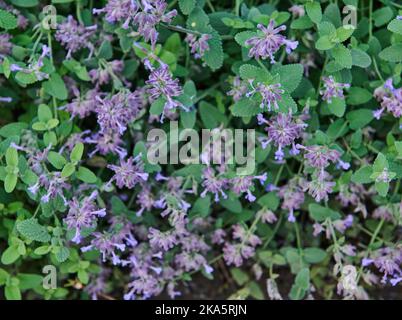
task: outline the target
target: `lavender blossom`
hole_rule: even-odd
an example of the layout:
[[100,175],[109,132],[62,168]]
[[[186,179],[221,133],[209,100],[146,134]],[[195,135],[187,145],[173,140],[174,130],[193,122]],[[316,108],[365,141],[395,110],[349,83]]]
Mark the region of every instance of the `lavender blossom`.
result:
[[236,102],[243,98],[247,92],[248,89],[246,84],[242,81],[240,77],[237,76],[233,78],[232,87],[231,85],[231,90],[227,92],[228,97],[229,96],[232,96],[234,101]]
[[337,98],[344,99],[343,89],[347,89],[350,88],[350,84],[344,83],[337,83],[333,77],[334,76],[330,76],[328,77],[323,77],[322,79],[324,83],[324,87],[321,91],[320,89],[320,94],[322,95],[322,99],[326,101],[328,103],[332,103],[332,98]]
[[172,98],[179,96],[183,93],[182,89],[179,84],[179,79],[172,79],[169,69],[167,65],[162,65],[161,67],[152,71],[146,83],[149,87],[147,90],[147,92],[150,96],[151,103],[158,99],[160,97],[165,97],[166,101],[164,108],[167,109],[172,109],[179,106],[182,106],[181,103]]
[[288,54],[292,51],[296,49],[298,45],[298,41],[293,41],[289,40],[284,36],[278,33],[282,31],[286,30],[286,26],[283,25],[276,28],[274,27],[275,23],[274,20],[271,20],[268,26],[264,27],[262,24],[258,24],[257,29],[258,27],[257,35],[247,40],[245,44],[252,47],[249,52],[249,57],[253,57],[256,59],[260,58],[265,59],[270,58],[271,63],[274,64],[275,62],[274,56],[277,51],[284,45]]
[[126,187],[130,189],[134,188],[137,184],[147,180],[148,178],[148,173],[145,173],[143,169],[143,163],[139,154],[136,158],[130,157],[126,160],[120,159],[120,166],[112,165],[108,165],[107,167],[115,172],[114,176],[112,178],[109,183],[115,181],[117,186],[120,188]]
[[256,93],[258,93],[261,95],[262,99],[260,106],[262,108],[267,107],[268,111],[270,111],[273,109],[278,110],[279,108],[278,102],[282,100],[282,95],[285,91],[281,87],[281,83],[269,84],[257,83],[257,87],[254,87],[251,79],[249,82],[252,89],[251,91],[247,92],[246,97],[250,97]]
[[0,56],[5,55],[7,55],[11,53],[12,45],[11,41],[10,43],[11,37],[12,36],[7,33],[2,33],[4,34],[0,34]]
[[97,191],[93,191],[89,197],[85,197],[81,202],[76,198],[74,198],[68,203],[69,209],[67,216],[64,220],[66,222],[68,229],[75,229],[75,235],[72,241],[76,243],[80,243],[81,239],[81,230],[84,228],[89,228],[94,226],[97,217],[104,217],[106,214],[106,209],[97,209],[94,203],[94,201],[97,196]]
[[234,178],[230,181],[232,190],[234,192],[238,195],[241,195],[242,193],[246,193],[246,194],[245,198],[249,201],[251,202],[255,201],[256,197],[252,194],[250,189],[254,186],[254,181],[252,181],[256,179],[259,180],[262,185],[266,180],[267,178],[267,173],[262,174],[264,175],[256,176],[239,176]]
[[93,53],[94,49],[94,45],[90,42],[90,38],[94,33],[96,29],[96,25],[88,27],[78,23],[73,17],[74,16],[69,15],[66,21],[58,25],[58,29],[55,35],[56,40],[60,42],[68,51],[66,56],[66,60],[70,58],[72,54],[78,51],[83,48],[89,48],[90,52],[89,56],[91,57]]
[[302,121],[295,121],[291,114],[286,114],[280,113],[267,122],[260,113],[257,118],[259,123],[260,124],[264,123],[268,126],[264,129],[268,134],[268,138],[261,138],[260,141],[264,150],[270,142],[277,146],[277,150],[275,153],[275,159],[278,161],[283,161],[284,153],[283,148],[292,145],[291,154],[295,155],[299,153],[299,151],[295,144],[295,139],[300,138],[304,130],[308,126]]
[[397,89],[393,87],[392,79],[388,79],[385,83],[380,92],[377,89],[374,94],[377,99],[381,102],[381,108],[373,112],[373,114],[376,119],[380,119],[382,113],[386,110],[391,113],[394,117],[399,118],[402,116],[402,88]]
[[199,37],[193,34],[189,33],[188,33],[185,39],[185,40],[189,45],[191,49],[191,52],[197,60],[204,56],[205,52],[209,51],[209,47],[208,40],[212,39],[211,38],[211,35],[207,34],[203,34]]
[[207,167],[203,172],[203,176],[204,180],[203,180],[202,184],[204,188],[203,192],[200,195],[203,199],[209,191],[215,195],[215,202],[219,202],[219,198],[220,194],[225,200],[227,198],[227,194],[223,191],[228,188],[228,179],[222,177],[216,176],[213,168],[211,167]]

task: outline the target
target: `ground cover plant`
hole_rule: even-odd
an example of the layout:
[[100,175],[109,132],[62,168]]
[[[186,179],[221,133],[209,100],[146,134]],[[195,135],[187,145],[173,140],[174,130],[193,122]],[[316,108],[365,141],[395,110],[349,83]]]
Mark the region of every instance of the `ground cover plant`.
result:
[[[0,0],[0,298],[5,299],[122,299],[179,298],[196,299],[399,299],[402,276],[401,210],[402,146],[402,3],[397,0],[296,0],[292,1],[226,0],[51,0]],[[200,149],[196,161],[151,161],[148,154],[153,145],[147,137],[156,129],[161,129],[171,138],[194,128],[196,134],[207,128],[216,132],[239,129],[255,134],[252,170],[238,171],[241,166],[214,151],[219,139]],[[169,143],[163,150],[170,154],[176,145]]]

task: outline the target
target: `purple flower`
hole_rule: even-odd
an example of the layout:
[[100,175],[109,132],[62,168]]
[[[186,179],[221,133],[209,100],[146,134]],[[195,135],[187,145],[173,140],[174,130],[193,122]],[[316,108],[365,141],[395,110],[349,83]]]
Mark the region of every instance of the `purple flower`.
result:
[[254,187],[254,181],[252,180],[256,179],[259,180],[262,185],[266,180],[267,178],[267,173],[262,174],[264,175],[256,176],[239,176],[234,178],[230,181],[232,190],[234,192],[238,195],[241,195],[242,193],[246,193],[246,194],[245,198],[249,201],[251,202],[255,201],[256,197],[252,194],[250,188]]
[[293,17],[296,18],[301,17],[305,15],[305,11],[303,6],[301,5],[293,5],[287,10],[292,13]]
[[106,21],[112,24],[119,22],[124,22],[122,25],[127,26],[130,21],[136,14],[139,8],[136,0],[109,0],[104,8],[100,9],[93,9],[93,13],[96,14],[105,13],[105,17]]
[[148,231],[148,236],[150,240],[150,245],[154,248],[160,250],[167,251],[172,248],[177,244],[177,238],[175,233],[174,230],[167,231],[165,232],[161,232],[161,231],[151,227]]
[[266,209],[262,209],[261,214],[261,221],[265,223],[271,224],[277,221],[277,218],[275,214],[270,210]]
[[138,33],[143,36],[146,41],[150,41],[153,49],[155,45],[158,37],[158,32],[156,31],[156,27],[160,22],[169,23],[171,22],[173,18],[177,15],[177,11],[173,10],[166,12],[168,5],[165,0],[142,0],[142,10],[137,13],[134,18],[134,22],[138,28]]
[[327,77],[323,77],[322,79],[324,83],[324,89],[320,90],[320,94],[322,95],[322,99],[326,101],[328,103],[332,103],[332,99],[335,98],[339,98],[344,99],[343,89],[346,89],[350,87],[350,84],[344,83],[337,83],[333,77],[334,76],[331,76]]
[[89,71],[89,78],[90,76],[92,82],[97,84],[97,86],[103,85],[109,83],[111,79],[111,77],[118,75],[122,72],[124,68],[124,64],[123,61],[119,60],[112,60],[114,61],[107,62],[101,67],[97,69],[93,69]]
[[240,77],[236,76],[237,77],[233,77],[233,81],[232,83],[231,90],[227,92],[228,97],[229,96],[232,96],[234,101],[236,102],[243,98],[245,94],[246,94],[248,89],[246,84],[242,81]]
[[148,187],[144,187],[138,194],[136,203],[140,206],[140,210],[137,211],[137,216],[141,216],[144,211],[150,211],[154,205],[155,204],[155,200],[151,192]]
[[130,157],[126,160],[120,158],[120,166],[112,165],[108,165],[107,167],[115,172],[115,173],[110,182],[115,181],[117,186],[120,188],[126,187],[130,189],[134,188],[136,184],[140,183],[148,179],[148,173],[144,173],[143,164],[140,155],[134,158]]
[[116,131],[115,133],[109,132],[105,133],[99,132],[90,137],[84,139],[85,143],[94,144],[95,148],[89,155],[91,158],[97,151],[102,155],[107,155],[108,153],[117,154],[121,160],[126,157],[127,153],[126,148],[122,147],[123,141],[120,136]]
[[179,79],[172,79],[169,69],[167,65],[162,65],[161,67],[152,71],[146,83],[149,87],[148,86],[147,92],[150,96],[151,103],[161,97],[165,97],[166,101],[164,108],[167,109],[172,109],[176,107],[181,106],[180,102],[174,100],[173,98],[179,96],[183,93],[182,89],[179,84]]
[[249,52],[249,57],[253,57],[256,59],[260,58],[265,59],[270,58],[271,64],[275,63],[274,57],[275,53],[279,50],[281,46],[285,45],[287,54],[291,52],[291,51],[296,49],[298,45],[298,41],[293,41],[289,40],[284,36],[278,33],[282,31],[286,30],[286,26],[283,25],[276,28],[274,27],[275,23],[272,19],[267,27],[265,27],[261,24],[258,24],[257,28],[260,29],[257,33],[257,35],[247,40],[245,44],[252,47]]
[[227,198],[227,194],[223,190],[228,188],[228,179],[222,177],[216,176],[213,168],[212,167],[208,167],[203,171],[203,175],[204,181],[203,179],[202,185],[204,188],[203,192],[199,195],[203,198],[205,197],[208,192],[213,193],[215,196],[215,202],[219,202],[219,198],[220,194],[225,200]]
[[111,258],[113,265],[117,265],[121,263],[120,259],[117,255],[115,251],[117,249],[122,252],[125,251],[126,247],[124,243],[118,242],[114,238],[112,233],[106,232],[101,233],[99,232],[93,232],[93,238],[90,245],[80,248],[82,252],[86,252],[92,250],[99,250],[102,256],[102,261],[105,262],[107,258]]
[[93,44],[89,40],[96,30],[96,26],[86,27],[84,25],[80,24],[70,15],[69,15],[66,21],[58,25],[58,29],[55,35],[56,40],[60,42],[68,51],[66,56],[66,60],[70,58],[72,53],[74,53],[83,48],[87,48],[91,51],[89,56],[93,56],[92,55],[94,48]]
[[79,91],[76,92],[77,96],[69,103],[60,109],[65,109],[71,113],[72,117],[76,117],[82,119],[88,116],[91,112],[95,111],[98,102],[96,98],[100,93],[95,89],[86,91],[85,97],[81,98],[79,95]]
[[133,93],[119,93],[114,95],[110,98],[101,99],[98,95],[97,100],[99,102],[95,109],[97,115],[97,119],[102,132],[119,132],[120,136],[127,129],[127,125],[138,115],[142,107],[142,102],[137,91]]
[[203,57],[206,51],[209,51],[209,47],[208,40],[211,39],[211,35],[207,34],[203,34],[199,37],[193,34],[189,33],[186,37],[185,40],[189,45],[191,49],[191,52],[197,60]]
[[67,225],[68,229],[75,229],[75,235],[72,241],[76,243],[80,243],[81,239],[81,230],[84,228],[89,228],[94,226],[97,217],[104,217],[106,214],[106,209],[99,209],[95,207],[94,201],[97,196],[97,191],[95,191],[89,196],[84,198],[81,202],[76,198],[71,199],[68,204],[69,210],[67,216],[64,220]]
[[336,184],[335,182],[329,181],[327,179],[328,175],[324,170],[323,175],[324,176],[319,175],[312,178],[312,181],[303,181],[302,186],[304,191],[308,191],[309,194],[314,198],[316,202],[320,202],[322,200],[327,201],[328,199],[328,194],[332,192],[333,188]]
[[271,111],[274,107],[275,111],[279,109],[278,102],[282,100],[282,95],[284,91],[281,87],[281,83],[269,84],[258,83],[256,87],[253,87],[252,80],[249,81],[252,90],[248,92],[245,96],[250,97],[256,93],[258,93],[261,95],[262,99],[260,106],[262,108],[267,107],[268,111]]
[[272,142],[277,148],[275,155],[275,160],[282,161],[284,156],[283,149],[284,147],[292,145],[292,151],[291,151],[293,155],[300,153],[295,144],[295,139],[300,138],[304,130],[308,126],[302,121],[295,121],[291,114],[287,114],[279,113],[278,115],[273,117],[268,121],[263,118],[262,114],[259,114],[257,118],[259,123],[260,124],[264,123],[268,125],[265,129],[268,134],[268,138],[259,138],[264,150],[268,144]]
[[11,53],[12,45],[11,41],[10,43],[11,37],[12,36],[7,33],[2,33],[4,34],[0,34],[0,56],[5,55],[7,55]]
[[300,209],[305,199],[304,193],[301,187],[299,186],[297,178],[295,178],[290,180],[287,184],[283,186],[279,189],[278,196],[283,199],[282,203],[281,208],[288,211],[289,214],[287,219],[291,222],[295,222],[294,211]]
[[331,161],[333,163],[337,163],[340,157],[340,152],[336,150],[323,146],[318,145],[308,146],[305,147],[297,144],[297,147],[305,151],[304,157],[306,160],[308,165],[314,168],[322,169],[328,167]]
[[393,87],[392,78],[391,78],[386,81],[384,85],[381,89],[381,92],[377,89],[374,94],[377,99],[381,102],[381,108],[373,112],[373,116],[377,119],[381,119],[380,118],[385,109],[386,110],[391,113],[394,117],[399,118],[402,116],[402,88],[397,89]]

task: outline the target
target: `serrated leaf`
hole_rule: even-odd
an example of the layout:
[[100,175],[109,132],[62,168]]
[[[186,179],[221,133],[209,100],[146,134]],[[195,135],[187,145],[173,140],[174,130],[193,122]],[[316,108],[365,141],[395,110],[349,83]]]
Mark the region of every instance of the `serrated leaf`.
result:
[[186,15],[190,14],[195,7],[196,5],[196,0],[179,0],[179,6],[181,11]]
[[0,9],[0,28],[7,29],[5,30],[10,30],[16,28],[18,25],[18,21],[16,16],[15,16],[11,13],[2,9]]
[[363,88],[357,87],[351,87],[348,92],[347,100],[347,104],[353,105],[357,105],[364,104],[371,100],[372,98],[372,94],[367,90]]
[[40,242],[46,242],[50,241],[50,235],[47,230],[46,227],[43,226],[38,223],[37,219],[33,218],[18,222],[17,223],[17,228],[18,232],[28,239]]
[[352,59],[352,63],[354,66],[358,66],[362,68],[366,68],[370,66],[372,61],[370,56],[365,52],[359,49],[354,48],[352,49],[351,50]]
[[303,251],[303,255],[305,260],[309,263],[319,263],[323,261],[327,255],[327,253],[323,250],[319,248],[305,248]]
[[45,81],[42,85],[43,87],[45,92],[54,97],[60,100],[66,100],[68,95],[68,92],[64,82],[60,75],[57,73],[52,73],[49,80]]
[[372,166],[364,166],[360,168],[355,172],[354,172],[351,178],[351,181],[355,183],[361,184],[365,184],[373,182],[372,181],[372,179],[370,177],[373,171],[371,167]]
[[255,101],[247,98],[243,98],[235,103],[232,107],[231,110],[232,114],[237,117],[249,117],[254,116],[260,113],[261,113],[262,110]]
[[329,36],[324,35],[326,36],[321,36],[317,41],[315,45],[316,49],[324,51],[332,49],[335,45],[330,39]]
[[326,207],[324,207],[315,203],[313,203],[308,206],[308,208],[310,215],[315,221],[320,222],[324,221],[328,218],[332,220],[337,220],[341,218],[341,216],[338,212]]
[[220,35],[214,30],[212,30],[210,34],[212,37],[207,41],[209,46],[209,50],[206,51],[203,56],[203,59],[208,66],[213,70],[217,70],[218,69],[223,65],[223,54],[222,41]]
[[9,147],[6,152],[6,161],[7,165],[16,167],[17,165],[18,167],[18,154],[17,150],[13,147]]
[[372,110],[368,109],[357,109],[359,110],[354,110],[347,113],[346,118],[350,123],[350,127],[354,130],[363,128],[364,127],[371,122],[374,118]]
[[322,11],[320,3],[315,1],[313,2],[307,2],[305,5],[305,9],[306,7],[307,14],[312,21],[317,24],[321,21],[322,17]]
[[331,102],[332,103],[327,103],[328,109],[329,107],[330,112],[338,117],[342,117],[344,115],[346,108],[346,104],[344,99],[338,98],[333,98]]
[[334,48],[332,49],[332,53],[336,62],[341,66],[344,68],[350,69],[352,66],[352,56],[351,51],[341,44],[339,44]]
[[388,25],[387,29],[392,32],[395,33],[401,34],[402,36],[402,20],[397,19],[393,19]]
[[19,177],[15,174],[8,173],[5,178],[4,183],[4,189],[7,193],[11,193],[15,188],[17,184],[18,178]]
[[300,64],[290,64],[286,65],[280,66],[274,70],[274,71],[280,75],[280,82],[282,86],[288,93],[292,93],[299,85],[302,79],[304,70],[303,66]]
[[384,60],[390,62],[396,62],[394,63],[402,62],[402,43],[398,43],[386,48],[379,53],[379,57]]

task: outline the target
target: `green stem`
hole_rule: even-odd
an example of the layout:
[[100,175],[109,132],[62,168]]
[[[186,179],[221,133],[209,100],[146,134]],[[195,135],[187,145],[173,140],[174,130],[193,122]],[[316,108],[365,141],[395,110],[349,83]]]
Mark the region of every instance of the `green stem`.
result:
[[80,24],[84,25],[84,24],[81,13],[81,0],[76,0],[76,12],[77,18],[80,23]]
[[265,249],[274,238],[279,229],[283,219],[283,215],[280,215],[278,222],[277,222],[273,231],[271,235],[265,242],[263,245],[263,249]]
[[206,2],[211,11],[214,12],[216,11],[210,0],[206,0]]
[[373,5],[373,0],[369,0],[369,39],[373,38],[372,37],[372,29],[373,21],[372,17]]
[[171,30],[180,32],[184,33],[188,33],[200,36],[203,34],[197,31],[193,30],[192,30],[179,26],[175,26],[162,23],[160,25],[166,28]]

